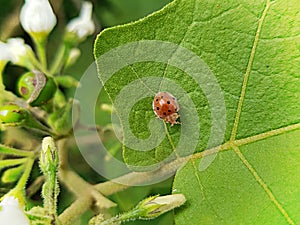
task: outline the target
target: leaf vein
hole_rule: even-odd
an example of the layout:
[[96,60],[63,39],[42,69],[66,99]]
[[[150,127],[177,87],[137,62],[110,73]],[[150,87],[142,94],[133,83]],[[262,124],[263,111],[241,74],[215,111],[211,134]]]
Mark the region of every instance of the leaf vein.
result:
[[223,222],[222,218],[217,212],[214,208],[213,206],[208,200],[205,194],[203,185],[202,184],[199,174],[197,167],[195,164],[194,160],[192,160],[192,163],[197,181],[198,185],[199,185],[200,191],[204,201],[206,201],[206,202],[210,207],[213,212],[216,216],[217,217]]
[[232,12],[233,11],[242,7],[243,6],[238,4],[236,5],[231,7],[223,11],[222,11],[214,16],[213,17],[209,17],[203,20],[198,20],[193,22],[197,24],[200,23],[209,22],[213,20],[215,20],[221,17],[226,16],[231,14]]
[[269,0],[267,2],[264,10],[261,17],[258,22],[258,26],[257,29],[252,48],[248,63],[243,82],[239,101],[233,127],[231,135],[230,140],[233,141],[235,140],[239,122],[246,91],[246,89],[249,77],[252,67],[255,55],[255,54],[258,44],[261,32],[262,25],[266,16],[267,13],[271,5]]
[[205,155],[210,155],[220,151],[225,151],[230,150],[233,145],[238,147],[268,138],[275,136],[280,135],[287,132],[294,131],[300,129],[300,123],[299,123],[287,126],[270,131],[265,132],[260,134],[248,137],[231,142],[229,141],[223,144],[197,153],[192,156],[193,159],[201,158]]
[[265,191],[269,198],[275,205],[281,213],[284,216],[288,223],[293,225],[295,224],[283,207],[275,197],[271,190],[258,174],[254,168],[247,160],[243,154],[241,152],[237,146],[232,146],[232,147],[234,151],[251,173],[253,175],[255,179]]

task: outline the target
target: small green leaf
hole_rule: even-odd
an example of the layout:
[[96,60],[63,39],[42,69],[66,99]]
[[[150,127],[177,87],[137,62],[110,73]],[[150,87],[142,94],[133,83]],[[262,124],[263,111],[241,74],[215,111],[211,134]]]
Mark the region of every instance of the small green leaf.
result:
[[21,158],[19,159],[12,159],[0,160],[0,170],[6,167],[9,167],[18,165],[23,163],[26,162],[27,159],[25,158]]
[[3,154],[11,155],[20,156],[32,156],[33,154],[33,152],[22,150],[17,149],[13,148],[0,144],[0,153]]
[[20,165],[20,166],[8,169],[4,172],[1,179],[3,183],[8,183],[15,182],[19,179],[23,172],[25,168],[25,165],[24,164]]

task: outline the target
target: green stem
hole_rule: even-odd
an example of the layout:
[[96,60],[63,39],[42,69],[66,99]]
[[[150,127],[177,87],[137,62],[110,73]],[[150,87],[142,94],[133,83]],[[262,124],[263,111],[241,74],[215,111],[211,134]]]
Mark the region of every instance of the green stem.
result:
[[26,185],[28,179],[30,175],[34,161],[34,159],[32,158],[28,158],[28,161],[26,165],[25,164],[25,168],[24,172],[18,182],[15,188],[16,190],[23,191]]
[[90,195],[88,194],[79,198],[73,203],[72,203],[70,207],[66,208],[59,216],[59,219],[63,225],[69,225],[74,224],[74,220],[75,221],[87,210],[91,207],[93,202],[93,197]]
[[135,209],[134,210],[127,212],[111,218],[100,223],[99,225],[106,225],[117,224],[115,223],[121,224],[122,222],[131,221],[138,219],[139,215],[139,210]]
[[[185,157],[176,160],[165,165],[155,171],[143,172],[133,172],[103,183],[98,184],[94,185],[94,188],[101,193],[106,196],[125,190],[135,185],[143,183],[147,183],[154,180],[171,173],[172,174],[186,162],[191,158],[189,157]],[[78,197],[76,201],[71,204],[59,217],[60,221],[65,225],[69,225],[78,218],[94,204],[95,199],[90,191],[86,191],[89,189],[85,189],[85,195],[78,195],[82,191],[78,191],[81,182],[75,177],[68,173],[73,172],[67,169],[68,167],[67,158],[62,156],[66,154],[59,147],[60,159],[60,180],[65,183],[65,185],[74,190],[73,191]],[[124,221],[126,220],[128,215],[122,214],[121,220]],[[101,201],[98,201],[99,204]]]
[[34,40],[36,47],[37,54],[42,66],[43,70],[43,71],[47,71],[47,66],[46,49],[46,39],[42,40],[40,39],[38,40],[34,38]]
[[53,74],[58,73],[66,61],[68,57],[70,51],[70,47],[68,47],[64,42],[64,44],[60,46],[54,60],[52,66],[51,64],[50,73]]
[[4,90],[3,78],[3,74],[2,74],[6,64],[6,62],[0,60],[0,89],[3,89]]
[[50,75],[51,75],[47,69],[45,68],[44,67],[41,63],[36,57],[35,55],[32,55],[30,58],[31,63],[34,67],[35,68],[41,71],[49,76]]
[[43,186],[42,194],[44,198],[44,207],[47,211],[50,216],[56,221],[56,225],[58,223],[57,210],[57,199],[59,191],[59,185],[58,187],[57,177],[56,173],[48,173],[50,174],[45,174],[45,180],[46,180]]
[[26,121],[22,125],[26,127],[35,129],[43,131],[52,135],[54,135],[54,134],[51,129],[47,127],[38,121],[34,118],[29,116]]
[[55,215],[56,213],[56,204],[54,191],[55,187],[54,183],[56,183],[56,180],[54,175],[52,174],[47,174],[49,175],[44,174],[45,176],[45,180],[46,180],[43,186],[43,189],[42,194],[44,198],[44,207],[48,212],[51,215]]

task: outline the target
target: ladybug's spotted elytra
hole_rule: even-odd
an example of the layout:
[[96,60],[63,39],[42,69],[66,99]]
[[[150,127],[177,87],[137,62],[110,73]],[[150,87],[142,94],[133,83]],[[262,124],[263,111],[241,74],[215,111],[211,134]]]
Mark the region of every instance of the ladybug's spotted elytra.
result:
[[171,94],[167,92],[160,92],[155,95],[152,106],[153,110],[156,115],[167,123],[170,123],[172,127],[175,124],[180,124],[180,123],[176,121],[179,117],[178,111],[180,110],[179,105],[176,98]]

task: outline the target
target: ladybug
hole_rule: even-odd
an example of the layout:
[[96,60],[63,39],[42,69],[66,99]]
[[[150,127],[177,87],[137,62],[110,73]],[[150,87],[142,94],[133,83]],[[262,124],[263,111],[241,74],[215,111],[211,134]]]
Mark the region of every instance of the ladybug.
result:
[[179,105],[176,98],[171,94],[167,92],[160,92],[155,95],[152,106],[153,110],[157,117],[158,117],[163,120],[167,123],[170,123],[172,127],[175,124],[180,124],[180,123],[176,121],[179,117],[178,111],[180,110]]

